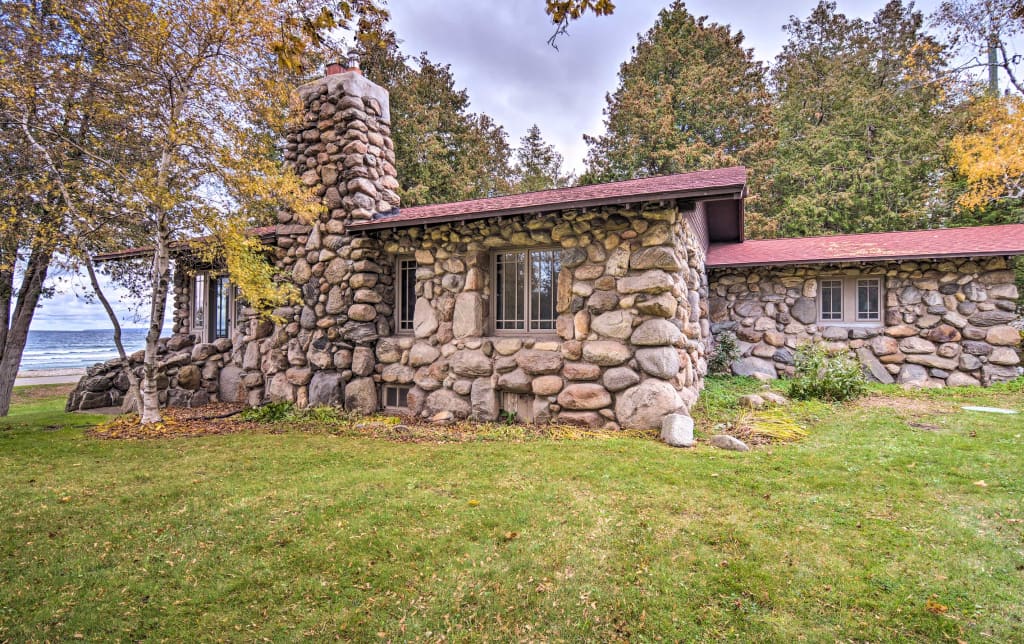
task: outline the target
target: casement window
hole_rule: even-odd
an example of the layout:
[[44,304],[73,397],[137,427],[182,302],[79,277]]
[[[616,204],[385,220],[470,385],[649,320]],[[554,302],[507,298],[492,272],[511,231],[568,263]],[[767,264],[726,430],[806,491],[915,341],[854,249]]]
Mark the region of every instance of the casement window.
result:
[[382,397],[382,407],[385,409],[404,409],[408,408],[408,393],[412,387],[397,385],[387,385],[383,388]]
[[231,284],[227,276],[216,276],[205,273],[196,273],[193,279],[192,290],[192,330],[201,342],[211,342],[217,339],[231,337],[238,312],[239,299],[236,290]]
[[534,333],[549,333],[555,330],[557,281],[561,258],[561,251],[557,249],[503,251],[495,253],[493,259],[494,308],[493,315],[495,334]]
[[412,332],[414,328],[414,309],[416,298],[415,294],[417,263],[414,258],[398,258],[396,265],[396,329],[399,334]]
[[819,280],[818,299],[819,323],[824,324],[872,324],[881,322],[882,282],[880,277],[827,277]]

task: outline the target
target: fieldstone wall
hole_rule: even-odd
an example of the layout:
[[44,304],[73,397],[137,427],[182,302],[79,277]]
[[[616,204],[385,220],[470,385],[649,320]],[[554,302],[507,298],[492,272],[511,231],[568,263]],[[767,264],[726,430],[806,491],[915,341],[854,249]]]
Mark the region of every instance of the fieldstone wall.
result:
[[[659,428],[665,414],[687,411],[698,396],[706,370],[706,348],[710,330],[706,317],[707,290],[703,248],[685,222],[685,214],[673,206],[653,204],[641,210],[607,209],[553,213],[544,217],[524,217],[382,231],[379,237],[391,265],[398,256],[414,256],[417,262],[414,333],[380,339],[376,347],[374,379],[385,384],[410,385],[409,404],[412,412],[427,417],[467,417],[493,421],[513,394],[517,412],[539,422],[553,420],[603,428]],[[557,328],[549,334],[492,335],[490,254],[503,248],[562,248],[561,267],[557,281]]]
[[340,404],[369,413],[377,409],[377,390],[371,375],[374,368],[374,347],[378,338],[390,334],[392,277],[390,265],[380,263],[381,251],[376,238],[349,235],[346,224],[396,209],[399,204],[387,92],[355,71],[326,76],[297,90],[305,108],[302,124],[287,136],[284,157],[323,200],[325,211],[317,222],[298,222],[290,212],[280,212],[274,260],[301,290],[302,303],[273,312],[280,324],[254,318],[250,310],[236,340],[235,363],[244,370],[242,378],[248,402],[253,405],[266,401],[292,401],[299,405]]
[[[194,407],[220,401],[233,401],[238,399],[240,369],[230,366],[231,340],[221,339],[213,343],[195,343],[193,337],[187,334],[177,334],[169,338],[162,338],[158,345],[158,390],[161,405],[173,407]],[[90,367],[69,396],[65,411],[79,411],[121,405],[129,388],[128,376],[119,358]],[[144,352],[140,351],[128,356],[131,367],[141,382]]]
[[[735,334],[743,356],[733,364],[733,372],[740,375],[766,374],[773,377],[793,374],[794,350],[803,343],[822,341],[833,351],[847,351],[858,358],[876,381],[924,386],[956,386],[988,384],[1018,376],[1020,334],[1011,324],[1017,319],[1016,302],[1018,291],[1006,257],[989,258],[910,261],[885,263],[710,269],[709,314],[715,336],[727,331]],[[885,286],[883,320],[876,326],[823,325],[818,323],[817,280],[824,275],[879,276]]]

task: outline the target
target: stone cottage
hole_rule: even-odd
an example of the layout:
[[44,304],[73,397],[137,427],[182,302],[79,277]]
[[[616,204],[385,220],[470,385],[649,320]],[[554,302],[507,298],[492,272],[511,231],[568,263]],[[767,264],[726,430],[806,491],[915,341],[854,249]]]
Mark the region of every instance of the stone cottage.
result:
[[[1016,376],[1018,333],[1012,328],[1017,294],[1008,258],[1024,252],[1024,225],[807,239],[744,241],[743,229],[746,170],[738,167],[429,206],[400,208],[386,91],[355,70],[332,66],[327,76],[298,89],[306,110],[303,126],[288,135],[284,157],[324,201],[326,212],[317,222],[302,222],[281,211],[277,225],[252,231],[272,250],[272,260],[301,288],[302,303],[275,311],[279,324],[258,317],[241,300],[221,269],[196,263],[183,245],[176,263],[173,336],[162,341],[161,397],[168,405],[193,406],[216,400],[261,403],[280,399],[302,405],[339,405],[366,413],[383,410],[433,417],[494,419],[505,413],[529,422],[557,421],[611,429],[659,427],[665,414],[686,413],[699,396],[716,333],[735,333],[743,355],[733,364],[735,373],[791,374],[794,350],[800,343],[822,340],[838,351],[852,351],[876,379],[928,385],[984,384]],[[69,410],[118,404],[128,384],[114,361],[91,368],[68,401]],[[98,257],[106,261],[146,254],[138,249]]]

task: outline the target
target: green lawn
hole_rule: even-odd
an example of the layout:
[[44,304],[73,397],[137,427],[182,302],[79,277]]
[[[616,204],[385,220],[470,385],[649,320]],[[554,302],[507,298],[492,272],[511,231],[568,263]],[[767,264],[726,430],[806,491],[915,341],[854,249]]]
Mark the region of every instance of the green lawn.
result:
[[[9,418],[0,420],[0,641],[149,640],[652,640],[834,641],[838,640],[1005,641],[1024,638],[1024,417],[962,412],[961,403],[1024,407],[1021,383],[985,391],[903,393],[894,388],[874,389],[872,399],[844,406],[796,405],[793,413],[808,422],[809,438],[741,454],[700,447],[685,451],[642,439],[407,444],[293,431],[145,441],[100,441],[83,434],[96,417],[63,414],[63,399],[23,391]],[[758,388],[751,380],[712,381],[700,409],[700,433],[736,414],[734,395]]]

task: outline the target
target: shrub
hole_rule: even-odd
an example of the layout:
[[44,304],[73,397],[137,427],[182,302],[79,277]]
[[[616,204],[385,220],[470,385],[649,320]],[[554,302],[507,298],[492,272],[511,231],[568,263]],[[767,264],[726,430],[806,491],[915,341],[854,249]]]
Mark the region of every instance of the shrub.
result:
[[739,350],[737,344],[737,339],[733,333],[727,331],[718,335],[715,341],[712,354],[708,363],[709,372],[714,375],[731,375],[731,364],[739,357]]
[[866,382],[860,363],[844,353],[831,355],[823,345],[806,344],[798,348],[795,362],[796,372],[789,384],[789,397],[800,400],[815,399],[837,402],[849,400],[862,396],[866,390]]
[[286,420],[292,417],[295,411],[294,404],[289,402],[272,402],[260,406],[247,409],[242,412],[241,417],[243,420],[251,422],[269,423],[280,422]]

